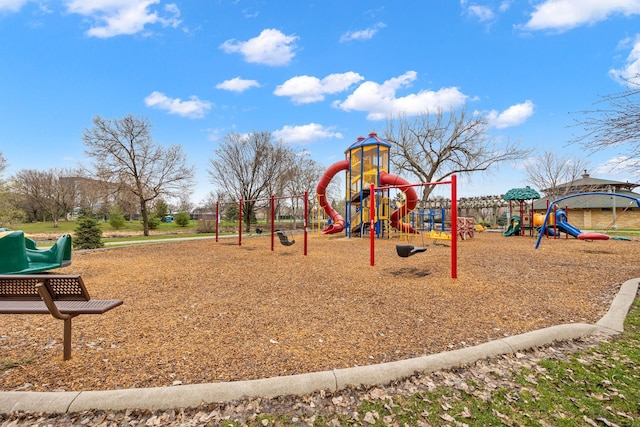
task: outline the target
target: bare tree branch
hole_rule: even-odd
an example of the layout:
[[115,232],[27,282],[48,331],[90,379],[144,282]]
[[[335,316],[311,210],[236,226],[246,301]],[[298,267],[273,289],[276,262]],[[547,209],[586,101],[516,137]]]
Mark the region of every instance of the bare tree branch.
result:
[[293,152],[281,143],[274,140],[270,132],[253,132],[245,136],[235,133],[231,133],[225,136],[223,142],[215,152],[215,157],[210,159],[209,173],[211,181],[236,200],[242,199],[248,201],[244,206],[243,213],[247,230],[250,230],[250,219],[256,207],[254,200],[269,197],[277,188],[282,188],[282,179],[289,165]]
[[526,164],[525,169],[528,180],[533,186],[544,192],[546,197],[559,197],[569,194],[571,187],[571,183],[580,178],[581,176],[588,167],[588,163],[585,159],[563,156],[550,152],[544,152],[544,154],[534,159]]
[[[426,113],[410,118],[403,115],[388,120],[385,139],[392,144],[391,164],[398,170],[415,176],[422,183],[441,181],[453,174],[469,174],[480,171],[486,171],[504,162],[524,159],[530,151],[520,148],[518,144],[500,141],[488,134],[489,126],[488,122],[484,117],[474,114],[469,115],[466,110],[444,114],[442,110],[434,114]],[[427,199],[434,187],[426,187],[423,196],[423,201]]]
[[148,213],[148,203],[161,196],[178,196],[187,192],[194,176],[193,166],[188,166],[186,158],[181,146],[173,145],[165,148],[154,142],[150,132],[151,124],[147,119],[127,115],[123,119],[110,120],[97,116],[93,119],[93,128],[83,130],[83,139],[86,154],[94,160],[94,171],[95,176],[110,183],[119,185],[123,190],[133,193],[138,199],[143,221],[144,235],[149,235]]
[[592,110],[584,110],[577,112],[585,117],[581,119],[575,119],[574,127],[582,128],[582,133],[574,136],[570,143],[578,144],[586,150],[591,153],[614,147],[619,147],[621,156],[620,161],[637,168],[640,166],[640,74],[635,81],[628,81],[630,88],[620,93],[603,96],[597,104],[607,104],[609,106]]

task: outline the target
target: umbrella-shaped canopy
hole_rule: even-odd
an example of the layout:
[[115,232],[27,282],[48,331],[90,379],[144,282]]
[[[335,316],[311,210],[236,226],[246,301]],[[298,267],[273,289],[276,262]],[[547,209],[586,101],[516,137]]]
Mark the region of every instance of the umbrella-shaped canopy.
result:
[[503,196],[503,200],[508,201],[515,200],[519,201],[528,200],[539,199],[541,198],[540,194],[536,191],[527,186],[526,188],[515,188],[510,190]]

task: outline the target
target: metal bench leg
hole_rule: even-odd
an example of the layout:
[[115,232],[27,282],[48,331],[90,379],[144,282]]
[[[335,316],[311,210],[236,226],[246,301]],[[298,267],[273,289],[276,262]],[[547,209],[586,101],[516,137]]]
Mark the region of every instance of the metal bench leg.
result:
[[64,320],[63,348],[63,360],[65,361],[71,359],[71,350],[72,328],[72,317]]

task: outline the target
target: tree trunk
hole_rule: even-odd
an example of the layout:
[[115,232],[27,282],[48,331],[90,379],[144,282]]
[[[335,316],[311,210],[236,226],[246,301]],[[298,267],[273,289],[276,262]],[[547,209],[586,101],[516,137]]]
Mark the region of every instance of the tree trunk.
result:
[[140,206],[142,218],[143,226],[143,235],[145,236],[149,236],[149,227],[148,214],[146,202],[143,200],[140,201]]

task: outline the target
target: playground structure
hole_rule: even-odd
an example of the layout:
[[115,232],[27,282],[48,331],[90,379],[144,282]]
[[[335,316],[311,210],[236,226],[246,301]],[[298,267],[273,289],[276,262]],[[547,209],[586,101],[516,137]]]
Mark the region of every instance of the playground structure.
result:
[[[569,198],[594,195],[602,195],[620,197],[626,198],[636,202],[637,206],[640,207],[640,199],[623,194],[610,193],[604,192],[584,192],[563,197],[555,200],[549,203],[544,217],[540,222],[540,231],[534,249],[538,249],[543,235],[549,235],[548,231],[552,230],[549,226],[553,223],[554,227],[553,231],[557,237],[556,229],[562,231],[567,234],[582,240],[607,240],[609,236],[599,233],[585,233],[574,227],[566,221],[566,211],[557,209],[558,203]],[[553,221],[551,216],[552,210],[554,214]]]
[[[391,144],[378,138],[377,133],[370,133],[367,138],[360,137],[345,151],[346,159],[336,162],[327,169],[317,185],[317,197],[320,206],[332,221],[320,233],[325,234],[336,234],[345,231],[347,237],[354,235],[362,236],[368,233],[370,240],[370,265],[375,266],[375,238],[389,237],[392,228],[403,235],[419,234],[414,221],[404,222],[405,218],[414,210],[418,202],[418,196],[414,188],[444,184],[451,184],[451,237],[451,278],[457,278],[457,239],[472,237],[475,230],[473,218],[457,218],[456,176],[452,175],[450,181],[413,184],[401,177],[389,173]],[[342,171],[346,171],[346,208],[344,217],[331,206],[326,197],[326,190],[334,176]],[[395,246],[398,256],[407,257],[426,251],[426,248],[417,248],[411,244],[399,245]],[[389,193],[392,188],[401,190],[403,203],[390,213]],[[431,229],[433,238],[447,239],[444,233],[444,211],[442,211],[442,232],[438,233]]]
[[[327,169],[317,186],[317,196],[319,205],[329,218],[326,228],[321,230],[321,234],[336,234],[344,231],[347,237],[372,234],[380,238],[389,237],[392,228],[402,235],[411,235],[425,230],[425,223],[429,224],[428,232],[435,230],[434,219],[437,213],[432,209],[415,211],[418,201],[418,196],[412,185],[403,178],[389,173],[390,163],[390,144],[378,137],[376,133],[370,133],[367,138],[359,137],[345,152],[346,159],[336,162]],[[342,171],[346,171],[346,207],[344,216],[337,212],[329,203],[326,196],[326,190],[334,176]],[[389,191],[393,188],[402,189],[402,203],[391,212]],[[442,226],[437,238],[447,238],[444,232],[444,208],[440,214]],[[372,225],[369,220],[371,210],[377,211],[376,220]],[[371,193],[370,183],[378,187],[374,194]]]
[[[524,235],[526,230],[529,230],[531,235],[533,235],[534,226],[533,221],[533,200],[539,199],[540,197],[539,193],[527,186],[526,188],[515,188],[508,191],[503,197],[504,200],[509,202],[509,213],[510,217],[508,227],[503,234],[506,237]],[[519,214],[514,216],[512,202],[518,202]],[[527,212],[526,203],[529,199],[532,202]]]
[[544,215],[539,213],[534,213],[534,225],[539,233],[556,238],[560,236],[560,233],[565,233],[565,237],[571,236],[581,240],[608,240],[610,237],[606,234],[594,232],[583,232],[575,226],[568,222],[567,216],[568,208],[562,209],[554,207],[546,225],[544,221]]
[[503,235],[506,237],[517,235],[521,235],[522,229],[522,216],[514,215],[510,217],[508,228],[504,231]]
[[[238,246],[242,246],[243,226],[243,218],[245,215],[245,203],[269,202],[270,216],[270,225],[271,251],[275,251],[275,239],[276,235],[283,246],[292,246],[295,242],[294,238],[289,239],[281,230],[277,230],[275,222],[276,212],[276,201],[284,199],[295,199],[299,198],[303,199],[303,253],[306,257],[308,253],[308,227],[309,221],[308,217],[309,213],[308,202],[308,191],[302,194],[289,196],[278,196],[272,195],[268,198],[255,199],[249,200],[240,199],[238,202],[238,226],[237,230],[238,240]],[[216,201],[215,222],[215,242],[219,241],[221,205],[225,203]],[[263,229],[256,229],[257,234],[261,234]]]
[[59,237],[52,247],[48,249],[37,249],[35,241],[24,236],[24,232],[20,230],[16,230],[0,229],[0,274],[27,274],[38,273],[64,267],[71,265],[72,239],[69,234],[65,234]]
[[[346,159],[336,162],[327,169],[317,186],[317,193],[319,205],[326,213],[332,222],[326,228],[322,230],[322,234],[335,234],[344,231],[348,237],[355,235],[374,234],[379,237],[388,236],[390,231],[389,226],[401,231],[409,233],[415,233],[414,228],[408,223],[401,222],[403,218],[414,209],[418,201],[418,195],[412,187],[407,187],[403,190],[405,195],[405,203],[389,215],[389,188],[410,184],[405,179],[389,173],[390,161],[389,153],[391,145],[387,142],[380,139],[376,133],[370,133],[367,138],[360,137],[345,151]],[[326,190],[333,177],[341,171],[346,171],[346,209],[344,217],[331,206],[326,197]],[[378,186],[390,186],[372,195],[368,186],[372,183]],[[373,208],[379,213],[373,225],[368,219]]]

